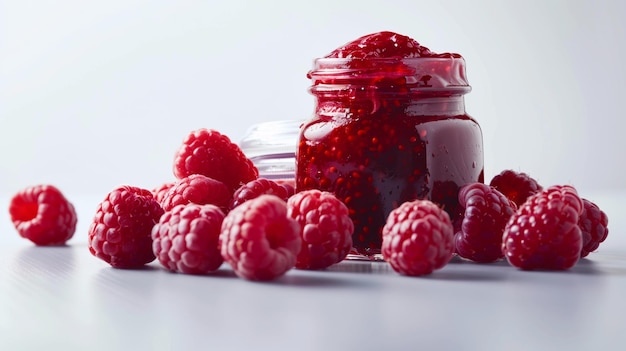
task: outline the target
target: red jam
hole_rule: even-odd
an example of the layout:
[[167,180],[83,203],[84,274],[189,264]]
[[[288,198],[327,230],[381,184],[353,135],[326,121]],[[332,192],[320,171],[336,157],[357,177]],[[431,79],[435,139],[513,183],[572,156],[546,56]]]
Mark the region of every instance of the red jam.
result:
[[458,211],[458,188],[470,182],[484,182],[482,136],[480,125],[465,112],[463,95],[470,91],[465,75],[465,62],[459,54],[436,54],[409,38],[392,32],[381,32],[360,38],[334,51],[326,57],[315,60],[314,67],[308,76],[312,81],[311,93],[316,97],[315,114],[302,127],[296,154],[296,192],[313,188],[332,192],[348,206],[355,228],[353,237],[354,251],[361,255],[373,257],[380,253],[382,228],[390,211],[407,201],[426,198],[440,204],[454,220]]

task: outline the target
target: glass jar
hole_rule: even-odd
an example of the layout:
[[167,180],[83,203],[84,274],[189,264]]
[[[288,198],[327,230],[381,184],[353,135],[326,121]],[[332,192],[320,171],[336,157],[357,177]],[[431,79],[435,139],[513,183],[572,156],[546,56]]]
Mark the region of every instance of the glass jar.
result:
[[277,120],[256,124],[250,127],[239,143],[240,147],[244,153],[253,163],[257,168],[259,172],[259,177],[275,180],[293,183],[295,178],[295,152],[302,120]]
[[380,259],[381,235],[388,214],[402,203],[416,199],[429,199],[441,205],[454,220],[458,211],[458,188],[464,184],[484,181],[482,133],[479,124],[465,112],[464,95],[471,90],[465,75],[465,60],[458,55],[452,54],[447,57],[426,57],[402,59],[371,58],[365,59],[321,58],[314,61],[314,69],[307,74],[312,81],[310,91],[316,99],[314,114],[302,127],[296,152],[296,192],[313,188],[332,192],[347,205],[355,226],[353,254]]

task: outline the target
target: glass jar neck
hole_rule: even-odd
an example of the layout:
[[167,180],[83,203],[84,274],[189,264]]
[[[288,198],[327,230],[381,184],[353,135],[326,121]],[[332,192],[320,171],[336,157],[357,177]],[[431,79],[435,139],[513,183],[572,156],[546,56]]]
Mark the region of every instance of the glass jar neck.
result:
[[307,75],[312,81],[310,92],[317,98],[317,111],[351,114],[358,117],[385,111],[394,112],[401,112],[405,115],[420,116],[460,115],[465,113],[463,95],[471,90],[465,74],[465,62],[462,57],[424,57],[420,58],[392,59],[383,58],[349,59],[323,58],[314,61],[314,67]]
[[332,117],[365,117],[378,114],[385,115],[392,115],[401,114],[407,116],[456,116],[465,114],[465,107],[463,95],[411,95],[385,94],[356,94],[356,96],[348,93],[344,94],[339,93],[333,94],[327,92],[323,94],[313,94],[317,97],[315,109],[317,115]]
[[424,98],[411,100],[411,103],[407,105],[404,111],[406,115],[411,116],[456,116],[465,114],[465,105],[463,96],[450,96],[448,97],[438,97]]

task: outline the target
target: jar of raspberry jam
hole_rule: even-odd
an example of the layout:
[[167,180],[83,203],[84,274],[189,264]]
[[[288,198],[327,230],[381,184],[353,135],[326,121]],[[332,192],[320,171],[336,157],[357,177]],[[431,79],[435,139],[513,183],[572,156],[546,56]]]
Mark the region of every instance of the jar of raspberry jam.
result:
[[422,57],[394,58],[369,57],[363,58],[329,57],[316,59],[308,77],[313,81],[310,91],[315,98],[314,114],[301,128],[296,154],[296,192],[313,188],[332,192],[348,206],[355,227],[352,258],[381,259],[382,228],[390,211],[404,202],[416,199],[429,199],[441,205],[454,220],[458,211],[458,188],[464,184],[484,181],[482,133],[479,124],[465,112],[464,95],[471,90],[466,78],[464,58],[457,54],[434,54]]

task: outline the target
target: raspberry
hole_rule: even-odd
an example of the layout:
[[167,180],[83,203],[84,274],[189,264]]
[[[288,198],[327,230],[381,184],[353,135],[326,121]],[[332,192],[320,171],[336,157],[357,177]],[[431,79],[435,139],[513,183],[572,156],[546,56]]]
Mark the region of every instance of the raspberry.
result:
[[268,194],[277,196],[285,201],[292,195],[294,194],[294,188],[287,184],[281,185],[273,180],[262,178],[258,178],[247,183],[240,187],[234,194],[230,206],[230,210],[244,202],[257,197],[263,194]]
[[290,194],[289,196],[293,195],[295,192],[295,179],[276,179],[275,182],[280,185],[285,187],[288,191]]
[[335,50],[325,57],[330,58],[351,58],[355,59],[374,58],[409,58],[435,55],[429,49],[421,45],[413,39],[407,36],[388,31],[383,31],[362,36],[354,40]]
[[583,202],[573,187],[565,185],[556,185],[548,188],[530,197],[511,217],[504,230],[502,249],[505,256],[511,265],[526,270],[565,270],[574,266],[580,257],[582,245],[581,229],[578,225],[579,218],[583,211]]
[[229,138],[215,130],[207,129],[199,129],[190,133],[176,152],[174,163],[174,173],[177,178],[183,178],[193,174],[201,174],[222,182],[228,186],[232,193],[242,185],[258,177],[258,171],[251,160],[247,158],[237,144],[231,142]]
[[300,227],[296,221],[287,215],[287,203],[274,195],[261,195],[236,207],[226,215],[221,228],[220,240],[221,252],[224,259],[233,269],[238,276],[251,280],[271,280],[279,277],[295,266],[297,256],[301,248]]
[[36,185],[24,189],[18,192],[10,201],[9,211],[12,222],[20,235],[37,245],[42,246],[62,245],[72,238],[75,232],[77,221],[77,215],[74,207],[57,188],[51,185]]
[[207,204],[212,204],[217,206],[226,211],[231,200],[231,193],[228,187],[222,182],[200,174],[192,174],[177,181],[165,195],[160,203],[165,211],[169,211],[175,206],[181,204],[193,203],[202,205]]
[[579,219],[579,227],[581,228],[583,244],[582,243],[581,257],[585,257],[590,253],[596,250],[599,246],[608,236],[608,217],[596,204],[586,199],[582,199],[584,206],[584,210]]
[[302,247],[298,255],[295,267],[299,269],[323,269],[344,259],[352,247],[352,236],[354,229],[353,223],[349,216],[348,207],[331,193],[317,190],[306,190],[291,196],[287,202],[289,216],[297,221],[301,227]]
[[202,205],[190,203],[185,205],[177,205],[170,211],[164,213],[157,224],[152,229],[153,251],[159,262],[170,271],[188,274],[206,274],[217,270],[223,262],[219,246],[219,236],[224,215],[221,209],[214,205]]
[[295,194],[295,180],[287,181],[283,181],[277,180],[276,183],[285,188],[287,192],[287,199]]
[[513,202],[493,187],[482,183],[471,183],[460,188],[458,197],[460,206],[464,208],[461,221],[461,230],[455,234],[456,252],[462,257],[476,262],[483,263],[493,262],[504,257],[501,249],[503,232],[506,224],[518,207]]
[[446,265],[451,259],[454,253],[454,238],[453,227],[448,214],[434,203],[428,200],[415,200],[402,204],[390,213],[382,232],[382,252],[384,259],[388,261],[394,270],[399,273],[412,276],[426,275]]
[[121,186],[110,192],[102,202],[98,205],[95,217],[89,228],[88,235],[88,241],[89,251],[95,256],[105,261],[115,268],[137,268],[154,260],[155,258],[152,248],[151,230],[164,212],[149,190],[130,186]]
[[502,193],[514,202],[519,208],[527,199],[527,198],[541,191],[542,189],[541,185],[534,179],[525,173],[519,173],[512,170],[505,170],[491,179],[490,185]]
[[167,193],[176,183],[177,182],[166,182],[157,187],[153,189],[152,188],[152,193],[155,199],[161,205],[164,198]]

